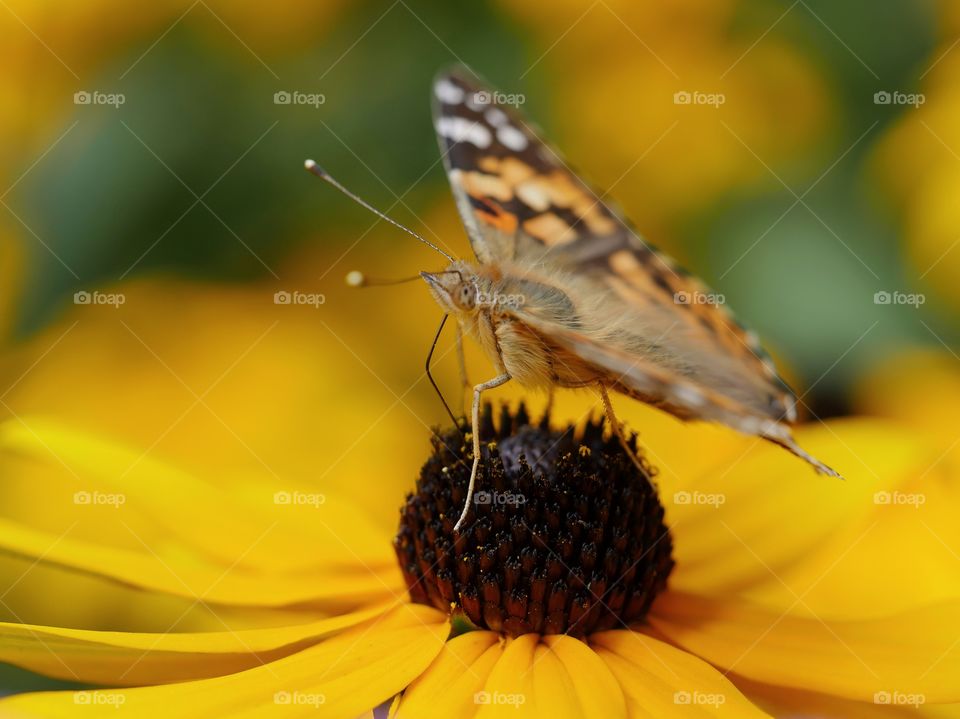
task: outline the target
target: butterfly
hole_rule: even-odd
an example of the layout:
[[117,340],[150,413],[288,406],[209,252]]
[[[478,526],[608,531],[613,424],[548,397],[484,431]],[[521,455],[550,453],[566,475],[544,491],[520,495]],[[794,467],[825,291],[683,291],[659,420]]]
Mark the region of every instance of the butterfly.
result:
[[459,530],[467,517],[481,459],[479,413],[482,394],[511,380],[529,388],[596,388],[614,431],[636,462],[609,400],[610,390],[654,406],[683,419],[713,421],[778,444],[811,464],[820,473],[838,477],[838,473],[802,450],[792,438],[789,426],[797,421],[797,400],[754,335],[738,323],[707,286],[649,243],[577,175],[509,100],[514,98],[487,87],[457,67],[436,77],[433,84],[433,118],[445,169],[477,262],[453,260],[443,272],[420,272],[441,309],[456,320],[461,331],[478,342],[496,369],[496,376],[473,387],[472,420],[473,464],[466,502],[454,530]]

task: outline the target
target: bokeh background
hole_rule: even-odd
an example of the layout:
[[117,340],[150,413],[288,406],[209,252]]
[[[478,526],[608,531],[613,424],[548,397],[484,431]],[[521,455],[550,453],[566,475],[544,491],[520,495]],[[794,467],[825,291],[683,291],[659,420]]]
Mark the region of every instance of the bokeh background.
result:
[[[914,385],[956,380],[960,331],[960,17],[956,3],[915,0],[649,0],[293,2],[159,0],[140,7],[116,0],[59,3],[0,0],[0,414],[51,415],[115,437],[242,491],[245,476],[265,474],[329,486],[360,485],[373,512],[389,524],[426,447],[427,428],[445,417],[421,370],[440,315],[420,283],[359,291],[346,288],[342,278],[352,268],[389,279],[441,267],[443,260],[302,171],[303,159],[313,157],[370,202],[462,257],[470,250],[448,190],[430,120],[429,86],[437,70],[461,62],[522,102],[521,107],[600,191],[615,199],[644,234],[712,285],[759,335],[804,399],[808,419],[884,411],[884,394],[893,386],[906,407]],[[148,606],[130,591],[89,585],[89,602],[73,583],[69,601],[57,593],[58,571],[40,568],[4,587],[3,618],[83,626],[138,626]],[[440,344],[437,379],[455,402],[458,385],[451,333]],[[323,295],[317,306],[275,304],[277,291]],[[32,499],[6,492],[7,514],[37,515]],[[51,684],[8,669],[2,683],[13,690]],[[475,350],[468,355],[472,378],[485,379],[490,368]],[[3,559],[3,577],[22,577],[23,560]],[[721,98],[711,104],[679,102],[677,93]],[[384,456],[395,458],[398,477],[381,477]],[[58,507],[43,509],[55,527]],[[284,104],[280,92],[307,100]]]

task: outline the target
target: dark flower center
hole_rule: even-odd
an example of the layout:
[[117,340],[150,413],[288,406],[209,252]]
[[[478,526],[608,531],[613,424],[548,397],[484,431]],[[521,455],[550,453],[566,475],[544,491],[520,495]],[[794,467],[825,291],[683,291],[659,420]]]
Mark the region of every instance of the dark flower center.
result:
[[642,620],[656,595],[663,590],[673,565],[671,537],[663,521],[664,511],[651,480],[653,472],[641,473],[614,437],[605,436],[603,422],[590,420],[580,431],[570,425],[561,431],[551,429],[546,418],[532,425],[522,404],[515,415],[503,407],[498,425],[494,423],[490,405],[485,406],[481,424],[482,456],[472,507],[461,532],[452,531],[465,499],[472,461],[470,446],[455,428],[433,439],[433,452],[421,470],[415,492],[407,495],[394,545],[412,600],[448,611],[461,611],[474,625],[513,636],[530,633],[582,635]]

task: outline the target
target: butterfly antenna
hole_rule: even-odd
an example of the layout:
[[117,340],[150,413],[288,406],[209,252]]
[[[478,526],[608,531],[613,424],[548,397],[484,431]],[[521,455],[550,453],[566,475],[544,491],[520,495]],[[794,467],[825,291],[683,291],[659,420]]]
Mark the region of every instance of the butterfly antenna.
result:
[[405,278],[390,280],[369,277],[359,271],[355,270],[348,273],[345,278],[346,285],[353,287],[390,286],[423,279],[419,274]]
[[321,179],[326,181],[348,197],[382,219],[407,233],[445,257],[451,262],[455,262],[454,258],[436,245],[405,226],[389,217],[346,188],[322,168],[313,160],[309,159],[304,162],[305,169]]

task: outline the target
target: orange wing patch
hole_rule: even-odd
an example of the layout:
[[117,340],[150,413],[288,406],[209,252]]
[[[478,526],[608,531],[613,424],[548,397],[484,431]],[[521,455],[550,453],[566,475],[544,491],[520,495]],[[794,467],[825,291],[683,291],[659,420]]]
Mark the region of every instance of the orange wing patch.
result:
[[474,213],[478,219],[503,233],[510,235],[516,232],[518,225],[518,219],[516,215],[505,210],[496,203],[488,202],[484,202],[484,208],[477,208]]
[[[564,170],[556,170],[544,175],[517,157],[484,156],[478,161],[477,170],[453,169],[449,176],[472,199],[477,219],[502,231],[514,231],[518,223],[533,237],[548,246],[566,244],[575,240],[584,232],[594,235],[612,234],[618,230],[618,224],[606,212],[604,206]],[[506,209],[505,205],[518,199],[524,211],[516,212]],[[517,215],[514,223],[506,218],[510,214]],[[566,219],[557,212],[566,211]]]
[[569,243],[576,239],[577,235],[574,229],[554,213],[544,213],[523,222],[523,228],[526,233],[548,246]]
[[486,173],[497,175],[513,188],[536,174],[536,170],[520,159],[513,157],[507,157],[501,158],[493,156],[486,156],[481,158],[478,164],[481,170]]

